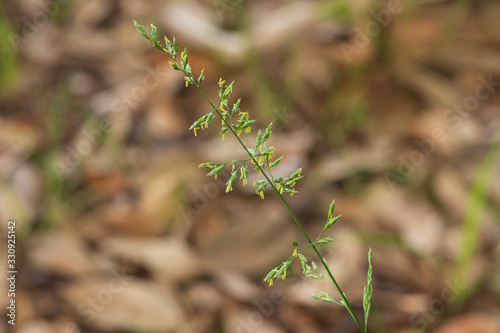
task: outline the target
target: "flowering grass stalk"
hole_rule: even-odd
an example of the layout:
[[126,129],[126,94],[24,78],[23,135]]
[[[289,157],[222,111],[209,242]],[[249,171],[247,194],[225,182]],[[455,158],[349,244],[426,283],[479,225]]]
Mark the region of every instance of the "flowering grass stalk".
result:
[[205,168],[210,170],[207,175],[216,177],[225,167],[230,166],[232,170],[226,185],[226,192],[232,191],[232,186],[239,175],[244,186],[248,183],[248,167],[253,167],[262,178],[254,182],[257,194],[263,199],[265,191],[269,187],[277,194],[288,210],[292,218],[303,234],[309,244],[299,251],[297,240],[292,240],[293,252],[288,259],[270,271],[264,279],[271,286],[275,279],[285,279],[288,268],[297,257],[301,264],[304,274],[308,277],[316,279],[325,279],[314,261],[309,264],[303,253],[307,248],[312,248],[328,276],[332,285],[340,297],[338,301],[325,292],[311,295],[317,299],[338,304],[346,308],[362,332],[366,333],[372,293],[372,255],[370,250],[368,256],[368,282],[363,294],[364,326],[360,321],[316,246],[331,243],[332,237],[321,237],[329,229],[340,219],[340,215],[334,216],[334,200],[330,205],[325,226],[314,241],[308,235],[290,207],[283,195],[287,192],[291,196],[298,192],[293,188],[302,177],[300,168],[287,177],[273,177],[272,168],[278,165],[284,156],[274,159],[275,147],[267,145],[267,141],[272,135],[272,123],[263,131],[259,130],[256,135],[255,146],[251,148],[244,144],[240,137],[242,133],[251,134],[251,127],[256,121],[250,119],[248,113],[240,110],[240,98],[230,107],[229,98],[232,92],[234,81],[228,85],[224,80],[219,79],[219,101],[215,104],[209,99],[201,88],[201,84],[204,79],[204,69],[196,79],[188,62],[188,52],[186,48],[180,54],[180,62],[178,58],[178,46],[175,38],[171,41],[164,36],[165,48],[158,39],[156,26],[152,25],[150,35],[145,31],[144,27],[133,21],[137,31],[152,43],[154,47],[166,54],[172,60],[170,64],[173,69],[184,73],[186,86],[194,85],[211,107],[211,111],[204,115],[193,123],[189,129],[197,136],[197,131],[206,129],[211,121],[217,116],[221,121],[221,128],[220,133],[224,141],[226,133],[233,135],[248,155],[247,159],[237,159],[224,163],[208,162],[200,164],[200,168]]

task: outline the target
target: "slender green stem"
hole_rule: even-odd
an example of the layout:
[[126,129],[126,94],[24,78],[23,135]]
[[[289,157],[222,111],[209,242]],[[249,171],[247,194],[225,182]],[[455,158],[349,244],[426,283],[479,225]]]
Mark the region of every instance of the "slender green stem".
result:
[[259,171],[265,178],[269,184],[277,194],[288,210],[296,224],[299,228],[316,254],[335,287],[345,306],[351,316],[359,327],[362,333],[366,333],[365,329],[356,315],[353,309],[339,285],[330,270],[326,262],[305,230],[299,221],[286,200],[280,192],[274,183],[260,165],[257,161],[254,155],[252,155],[246,146],[242,141],[232,126],[221,114],[216,106],[209,99],[191,74],[191,75],[180,66],[179,62],[169,54],[164,48],[163,52],[167,54],[170,58],[178,64],[184,74],[189,77],[191,82],[198,90],[209,104],[222,120],[227,127],[238,141],[255,164]]
[[336,280],[330,270],[326,262],[300,223],[291,209],[287,202],[279,191],[272,184],[273,188],[289,211],[293,219],[306,238],[312,248],[318,257],[330,278],[345,305],[346,308],[359,327],[363,333],[367,333],[366,332],[351,306]]

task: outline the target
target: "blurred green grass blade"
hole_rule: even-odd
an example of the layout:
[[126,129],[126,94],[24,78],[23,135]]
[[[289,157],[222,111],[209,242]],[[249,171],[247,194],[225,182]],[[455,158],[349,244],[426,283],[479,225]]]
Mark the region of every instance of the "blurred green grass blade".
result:
[[373,272],[372,263],[372,252],[371,247],[368,254],[368,264],[367,281],[367,285],[364,290],[363,295],[363,306],[364,314],[365,326],[365,330],[367,330],[367,325],[369,317],[371,305],[371,301],[373,289],[372,282],[372,270]]
[[[500,129],[498,129],[495,138],[486,155],[477,170],[469,199],[462,229],[460,245],[455,265],[454,279],[458,282],[458,285],[467,284],[468,277],[468,272],[470,269],[476,247],[481,217],[487,202],[487,197],[489,186],[492,182],[500,160]],[[460,293],[456,304],[459,305],[467,298],[467,293]]]
[[13,32],[9,21],[2,7],[0,7],[0,78],[0,89],[9,91],[14,87],[17,80],[19,69],[17,64],[16,53],[17,52],[11,42]]

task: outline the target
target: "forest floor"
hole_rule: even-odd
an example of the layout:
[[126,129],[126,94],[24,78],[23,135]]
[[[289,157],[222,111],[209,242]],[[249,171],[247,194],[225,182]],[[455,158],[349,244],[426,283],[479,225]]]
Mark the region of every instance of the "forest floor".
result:
[[[360,332],[346,310],[338,305],[315,300],[309,295],[323,291],[336,295],[328,283],[303,277],[300,265],[293,264],[287,278],[270,287],[262,281],[268,272],[292,254],[291,240],[308,245],[278,197],[268,190],[264,201],[255,192],[252,173],[248,186],[236,184],[232,193],[224,193],[228,172],[213,180],[198,165],[204,162],[226,162],[245,155],[232,138],[221,141],[217,120],[195,137],[188,127],[211,108],[194,87],[185,88],[183,76],[171,69],[166,56],[154,48],[133,28],[133,19],[147,27],[154,22],[162,36],[176,36],[180,49],[187,47],[195,76],[204,68],[206,78],[202,86],[208,97],[216,102],[219,77],[235,82],[233,95],[256,122],[252,134],[272,121],[275,127],[269,143],[283,159],[275,174],[285,176],[302,166],[304,177],[288,202],[311,236],[322,230],[333,198],[341,218],[329,232],[333,242],[320,248],[356,312],[361,313],[369,247],[373,252],[373,297],[368,332],[500,333],[500,19],[499,1],[391,1],[371,7],[370,1],[176,1],[86,0],[41,2],[22,0],[0,4],[0,233],[6,244],[9,220],[16,220],[16,326],[10,325],[4,309],[0,329],[24,333],[191,332],[195,333],[232,332],[285,333]],[[6,245],[1,247],[0,269],[8,272]],[[1,291],[9,290],[8,280],[0,280]],[[10,298],[2,295],[0,304],[5,310]]]

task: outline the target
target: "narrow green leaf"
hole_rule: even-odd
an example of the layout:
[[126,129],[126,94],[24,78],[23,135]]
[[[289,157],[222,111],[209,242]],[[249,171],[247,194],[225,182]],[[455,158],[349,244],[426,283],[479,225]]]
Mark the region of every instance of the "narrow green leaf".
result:
[[276,267],[269,272],[264,279],[264,281],[267,281],[275,277],[277,272],[279,268],[279,267],[280,266]]
[[181,68],[177,62],[169,62],[170,66],[175,70],[181,70]]
[[238,99],[236,103],[234,105],[233,103],[232,113],[230,114],[234,115],[239,109],[241,101],[241,99]]
[[146,32],[143,26],[139,24],[134,19],[133,21],[137,31],[147,39],[150,40],[150,38]]
[[151,39],[150,39],[155,47],[160,50],[163,50],[163,48],[158,40],[157,35],[157,28],[152,23],[151,26]]
[[311,261],[312,269],[317,272],[318,271],[318,267],[314,261],[312,263]]
[[243,178],[243,186],[245,186],[247,184],[248,180],[248,170],[246,164],[243,164],[241,168],[240,169],[241,177],[239,178]]
[[173,38],[172,44],[173,48],[173,52],[172,56],[175,60],[176,58],[178,53],[178,49],[177,42],[174,36]]
[[328,219],[330,219],[333,214],[335,205],[335,200],[332,200],[332,202],[329,208],[328,215]]
[[223,169],[225,165],[221,165],[211,170],[207,175],[208,176],[215,176]]
[[205,123],[208,125],[213,118],[214,116],[214,111],[211,111],[211,112],[207,114],[207,119],[206,117]]
[[213,168],[219,166],[219,164],[212,162],[205,162],[207,163],[203,163],[199,165],[199,168]]
[[326,244],[330,243],[333,239],[330,237],[327,237],[323,238],[317,241],[317,244]]
[[248,121],[247,121],[241,125],[238,129],[245,129],[249,127],[256,122],[254,121],[256,120],[250,120]]
[[342,303],[336,301],[329,295],[325,292],[320,292],[320,294],[312,294],[311,296],[316,299],[322,300],[322,301],[334,303],[339,305],[344,306]]
[[371,299],[373,290],[372,285],[372,252],[371,247],[368,254],[368,264],[367,281],[367,285],[364,289],[363,296],[363,305],[365,324],[365,329],[367,328],[367,324],[369,316],[371,305]]
[[219,105],[224,107],[224,109],[227,109],[228,107],[228,102],[227,98],[221,98]]
[[200,75],[198,79],[198,84],[201,84],[202,80],[203,82],[204,76],[204,67],[201,71]]
[[302,168],[299,168],[299,169],[292,173],[290,177],[290,179],[293,179],[299,176],[302,170]]
[[226,89],[226,84],[224,79],[223,81],[221,77],[218,83],[220,87],[220,91],[219,95],[221,98],[224,93]]
[[256,192],[258,193],[263,191],[267,187],[267,183],[262,185],[261,185],[257,188]]
[[300,261],[305,263],[307,262],[307,258],[301,253],[298,253],[298,257]]
[[165,36],[164,35],[164,39],[168,53],[172,54],[172,45],[170,40]]
[[189,129],[191,130],[192,129],[199,126],[200,124],[206,120],[207,116],[208,115],[205,115],[203,116],[197,120],[191,125]]
[[317,279],[323,279],[323,275],[320,273],[319,272],[317,265],[316,266],[315,262],[311,262],[311,266],[310,266],[306,264],[306,268],[304,272],[305,275],[310,278]]
[[343,215],[339,215],[335,217],[329,219],[325,225],[325,228],[324,226],[323,231],[325,231],[332,227],[340,218]]
[[181,53],[181,61],[183,69],[186,70],[186,68],[188,64],[188,52],[186,47]]
[[274,124],[270,123],[266,129],[264,134],[263,139],[264,142],[267,141],[267,140],[270,136],[272,132],[272,125]]
[[152,41],[156,43],[158,43],[157,34],[157,27],[152,24],[151,25],[151,33]]
[[273,180],[275,182],[273,183],[280,184],[283,182],[283,178],[282,177],[278,177]]
[[274,152],[275,150],[275,148],[274,147],[270,147],[265,149],[264,149],[261,154],[264,155],[266,155]]
[[281,161],[283,157],[282,155],[281,157],[280,157],[271,163],[270,166],[271,168],[277,166]]
[[229,95],[232,93],[233,85],[234,85],[234,81],[232,81],[227,87],[225,90],[225,96],[226,98],[230,96]]
[[236,178],[238,170],[232,172],[230,178],[226,184],[226,193],[232,190],[232,185],[234,182]]
[[258,130],[258,132],[256,138],[256,147],[258,150],[258,148],[262,142],[262,134],[261,130]]

